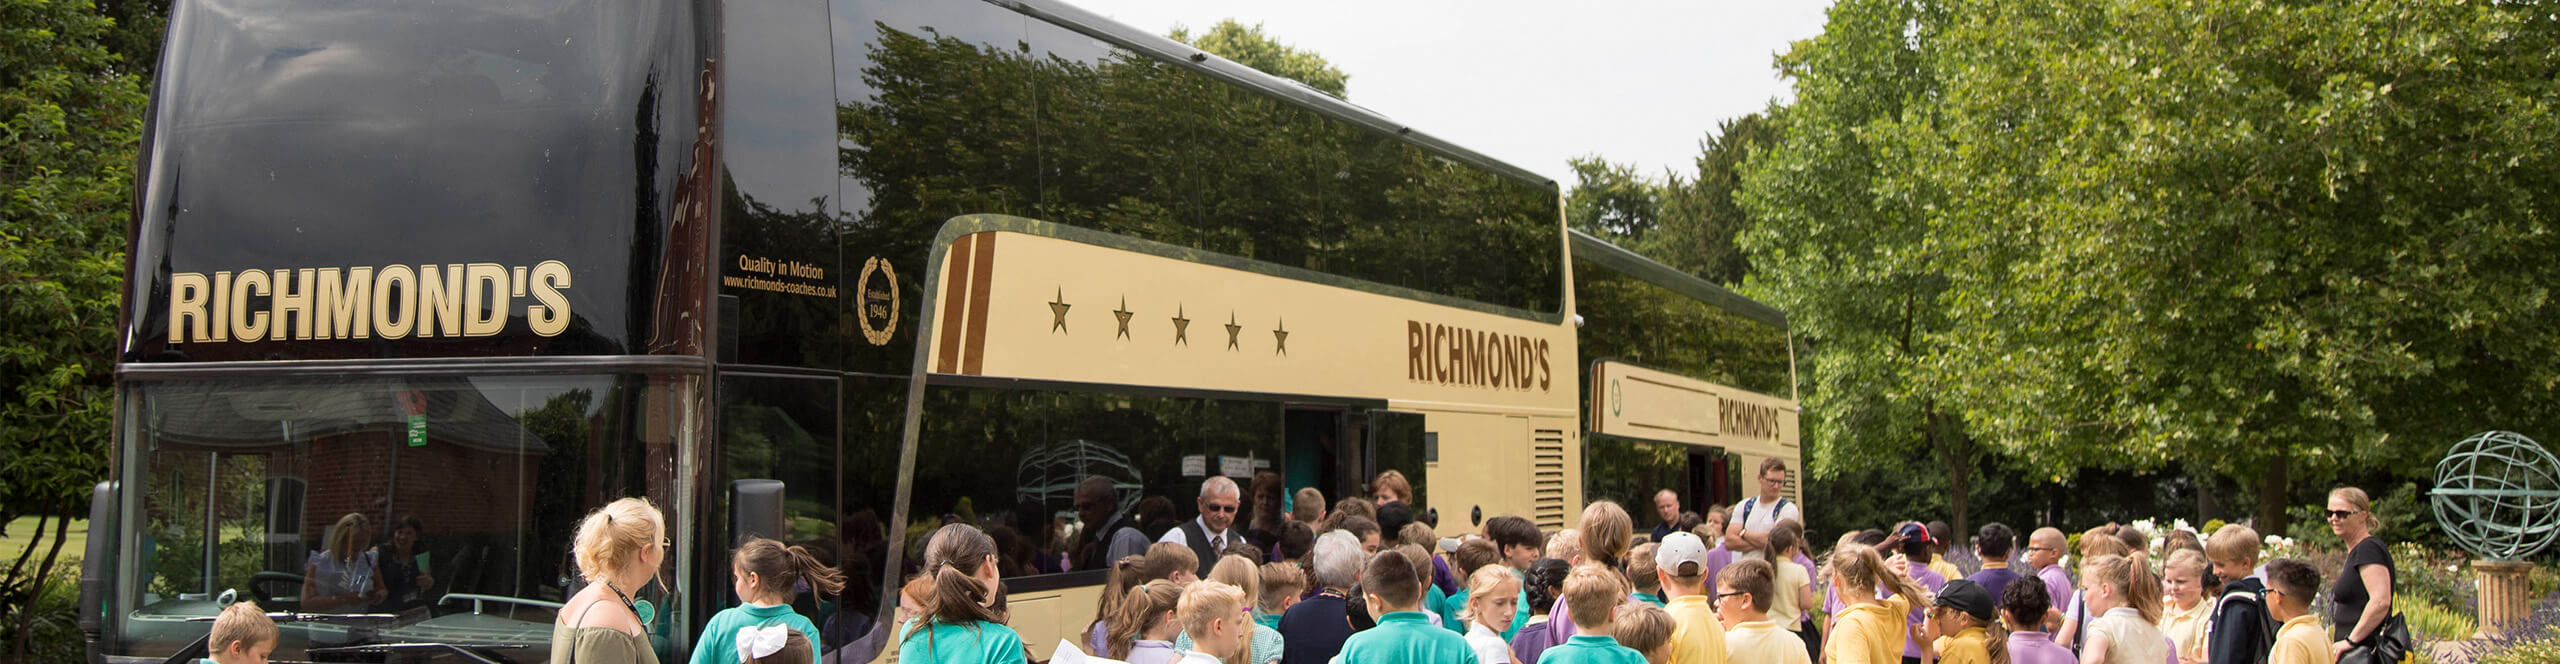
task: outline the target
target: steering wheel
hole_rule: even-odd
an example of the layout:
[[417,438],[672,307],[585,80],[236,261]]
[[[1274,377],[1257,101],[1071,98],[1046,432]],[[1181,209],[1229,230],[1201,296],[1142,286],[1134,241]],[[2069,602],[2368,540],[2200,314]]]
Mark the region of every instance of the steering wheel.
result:
[[291,588],[293,593],[298,593],[305,580],[303,575],[286,572],[268,571],[252,573],[247,584],[249,590],[261,607],[267,610],[294,610],[299,608],[299,594],[286,596],[279,600],[279,595],[270,591],[271,587],[280,585]]

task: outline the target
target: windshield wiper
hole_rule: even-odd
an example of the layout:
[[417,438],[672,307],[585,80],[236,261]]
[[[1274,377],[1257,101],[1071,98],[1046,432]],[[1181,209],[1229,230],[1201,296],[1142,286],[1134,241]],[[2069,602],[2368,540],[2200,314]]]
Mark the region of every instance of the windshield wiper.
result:
[[417,643],[396,643],[310,648],[305,651],[312,655],[351,654],[382,654],[433,651],[447,652],[485,664],[510,664],[505,660],[500,658],[495,651],[527,648],[525,644],[462,644],[421,642]]
[[[398,614],[378,613],[348,614],[321,613],[272,612],[264,614],[275,623],[300,622],[340,625],[369,624],[385,624],[396,622],[399,618]],[[217,620],[218,616],[187,617],[183,622],[211,622]]]

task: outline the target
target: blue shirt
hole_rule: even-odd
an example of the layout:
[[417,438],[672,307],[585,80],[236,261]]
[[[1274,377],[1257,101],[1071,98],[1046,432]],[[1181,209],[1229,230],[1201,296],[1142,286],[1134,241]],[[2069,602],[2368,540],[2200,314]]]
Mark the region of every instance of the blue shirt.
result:
[[899,646],[899,661],[903,664],[1007,664],[1026,662],[1028,654],[1018,633],[1003,624],[990,622],[959,624],[935,622],[910,631]]
[[1463,635],[1467,629],[1465,622],[1459,616],[1470,595],[1470,591],[1462,590],[1457,593],[1449,596],[1442,601],[1437,610],[1442,619],[1441,625]]
[[689,659],[690,664],[725,664],[739,661],[735,640],[737,631],[743,627],[761,627],[771,625],[782,625],[801,632],[815,650],[822,642],[819,631],[811,621],[795,612],[789,605],[765,606],[743,605],[722,610],[711,617],[694,646]]
[[1613,637],[1578,634],[1567,639],[1564,643],[1545,650],[1535,664],[1648,664],[1642,653],[1621,645]]
[[1376,663],[1389,664],[1409,662],[1419,664],[1477,664],[1479,660],[1463,636],[1431,624],[1422,611],[1399,611],[1381,615],[1376,627],[1352,635],[1341,648],[1341,659],[1347,663],[1368,664]]

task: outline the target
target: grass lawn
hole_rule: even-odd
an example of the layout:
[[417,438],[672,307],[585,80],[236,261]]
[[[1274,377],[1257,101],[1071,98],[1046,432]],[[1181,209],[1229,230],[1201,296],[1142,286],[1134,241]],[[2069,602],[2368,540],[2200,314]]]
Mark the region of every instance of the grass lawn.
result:
[[[0,561],[0,565],[15,561],[34,538],[38,519],[34,517],[24,517],[10,522],[4,535],[0,535]],[[85,519],[71,521],[68,532],[68,542],[64,544],[58,562],[76,560],[84,555],[88,531]],[[46,551],[53,543],[54,523],[47,522],[43,530],[44,541],[33,551],[29,566],[41,561]]]

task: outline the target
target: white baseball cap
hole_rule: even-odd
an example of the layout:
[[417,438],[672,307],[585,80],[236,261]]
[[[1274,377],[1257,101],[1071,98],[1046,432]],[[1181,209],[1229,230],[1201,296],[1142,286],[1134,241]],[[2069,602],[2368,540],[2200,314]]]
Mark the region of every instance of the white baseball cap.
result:
[[[1697,535],[1687,532],[1676,532],[1668,534],[1659,544],[1654,556],[1659,569],[1676,576],[1703,575],[1706,571],[1708,548]],[[1695,571],[1684,572],[1679,565],[1684,563],[1695,563]]]

